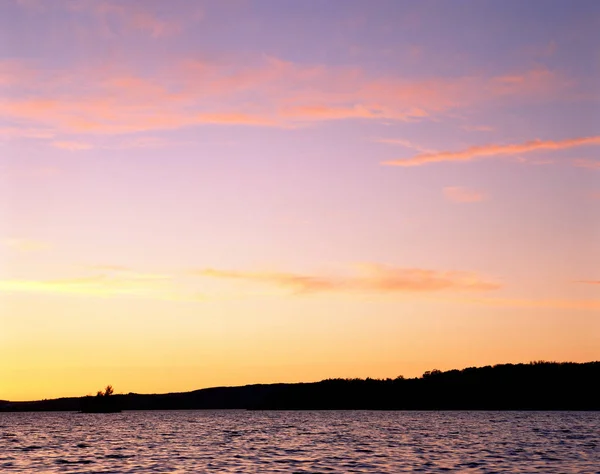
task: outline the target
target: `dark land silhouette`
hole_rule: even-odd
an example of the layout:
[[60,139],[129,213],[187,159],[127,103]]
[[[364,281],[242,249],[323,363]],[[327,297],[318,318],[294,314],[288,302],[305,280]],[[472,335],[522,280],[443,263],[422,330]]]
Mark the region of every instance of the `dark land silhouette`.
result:
[[509,364],[445,371],[434,370],[426,372],[419,378],[406,379],[400,376],[394,379],[329,379],[312,383],[284,383],[208,388],[185,393],[106,395],[101,392],[95,397],[65,398],[25,402],[0,401],[0,411],[68,411],[101,412],[128,410],[224,409],[285,410],[336,410],[357,409],[380,410],[600,410],[600,361],[584,363],[561,363],[540,361],[526,364]]
[[81,399],[80,407],[81,413],[115,413],[121,411],[119,399],[113,396],[114,392],[112,385],[108,385],[104,390],[98,391],[95,397],[88,396]]

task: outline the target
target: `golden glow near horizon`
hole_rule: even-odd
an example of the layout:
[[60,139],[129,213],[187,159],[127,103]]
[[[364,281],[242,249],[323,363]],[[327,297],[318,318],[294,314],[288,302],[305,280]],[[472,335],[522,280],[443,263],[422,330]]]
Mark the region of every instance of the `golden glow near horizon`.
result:
[[329,377],[413,377],[429,370],[535,360],[584,361],[600,359],[600,130],[597,119],[600,97],[597,83],[600,3],[582,2],[475,4],[468,10],[441,2],[433,9],[415,2],[284,3],[267,0],[246,2],[7,0],[0,5],[0,401],[85,395],[111,383],[119,393],[182,391],[217,385],[318,380]]

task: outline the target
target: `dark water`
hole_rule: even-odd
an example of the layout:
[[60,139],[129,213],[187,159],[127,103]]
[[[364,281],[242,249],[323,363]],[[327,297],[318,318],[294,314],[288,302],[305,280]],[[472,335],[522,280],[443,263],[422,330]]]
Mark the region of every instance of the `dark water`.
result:
[[0,413],[0,472],[96,472],[100,473],[165,472],[248,472],[323,473],[476,472],[600,473],[600,413],[529,412],[257,412],[235,411],[178,411],[174,412],[125,412],[120,414],[32,413]]

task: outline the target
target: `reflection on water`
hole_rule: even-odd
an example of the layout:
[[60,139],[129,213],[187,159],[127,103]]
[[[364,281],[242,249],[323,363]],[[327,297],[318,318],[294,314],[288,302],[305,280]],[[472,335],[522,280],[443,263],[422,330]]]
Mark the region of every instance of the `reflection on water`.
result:
[[341,472],[484,472],[600,473],[600,412],[531,412],[258,412],[236,411],[175,411],[171,412],[126,412],[118,414],[32,413],[0,413],[0,472],[90,472],[115,473],[149,472],[283,472],[288,473]]

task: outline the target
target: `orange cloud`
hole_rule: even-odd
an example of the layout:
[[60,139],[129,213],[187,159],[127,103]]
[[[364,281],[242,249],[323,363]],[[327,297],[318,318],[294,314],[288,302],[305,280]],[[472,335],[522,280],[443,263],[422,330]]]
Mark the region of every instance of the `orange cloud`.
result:
[[474,190],[470,190],[466,188],[462,187],[445,187],[443,190],[444,195],[448,200],[459,203],[471,203],[478,202],[482,201],[486,199],[486,194],[482,192]]
[[600,285],[600,280],[582,280],[580,281],[575,282],[578,283],[592,285]]
[[457,271],[439,271],[411,268],[401,268],[375,264],[360,265],[358,274],[351,276],[323,276],[273,272],[251,272],[210,269],[195,271],[196,275],[207,277],[240,280],[268,284],[289,289],[296,293],[332,292],[336,291],[392,293],[397,292],[429,292],[446,290],[465,291],[486,291],[500,288],[500,283],[486,280],[474,273]]
[[338,287],[341,283],[330,279],[306,275],[272,272],[274,273],[267,272],[263,273],[257,272],[245,272],[211,269],[206,269],[194,273],[200,276],[229,279],[245,280],[271,284],[292,289],[296,292],[311,292],[332,290]]
[[494,144],[479,146],[475,146],[459,151],[446,151],[435,153],[422,153],[408,159],[403,159],[385,162],[382,164],[397,166],[417,166],[429,163],[442,162],[461,162],[472,161],[478,159],[499,156],[509,156],[543,150],[559,150],[588,145],[600,145],[600,136],[592,136],[556,141],[548,140],[544,141],[540,140],[534,140],[519,144],[498,145]]

